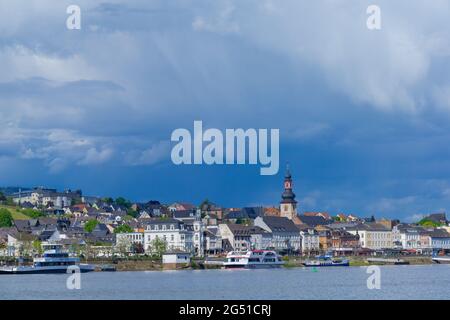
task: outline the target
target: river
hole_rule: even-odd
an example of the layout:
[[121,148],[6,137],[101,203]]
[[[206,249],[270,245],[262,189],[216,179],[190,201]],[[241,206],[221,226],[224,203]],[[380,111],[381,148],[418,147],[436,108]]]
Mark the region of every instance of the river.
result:
[[257,270],[199,270],[132,272],[101,272],[81,274],[81,289],[68,290],[66,284],[69,275],[0,275],[0,299],[162,299],[307,299],[450,299],[450,265],[412,265],[410,266],[380,266],[380,289],[368,289],[367,280],[370,275],[365,267],[338,267],[310,269],[304,268]]

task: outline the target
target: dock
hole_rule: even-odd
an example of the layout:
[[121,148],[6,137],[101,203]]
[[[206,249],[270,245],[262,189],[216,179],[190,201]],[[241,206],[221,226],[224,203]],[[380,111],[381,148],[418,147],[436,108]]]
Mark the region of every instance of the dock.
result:
[[393,259],[385,258],[368,258],[367,261],[368,263],[375,264],[384,264],[403,265],[408,265],[410,264],[409,261],[404,261],[406,260],[395,258],[397,259],[391,258]]

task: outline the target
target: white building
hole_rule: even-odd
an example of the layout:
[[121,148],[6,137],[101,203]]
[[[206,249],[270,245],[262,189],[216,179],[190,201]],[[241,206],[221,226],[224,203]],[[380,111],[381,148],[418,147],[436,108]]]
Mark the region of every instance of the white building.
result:
[[309,254],[320,251],[320,244],[319,237],[320,239],[318,232],[316,231],[312,228],[307,228],[309,229],[304,229],[300,230],[301,242],[301,246],[302,254]]
[[442,229],[435,229],[435,230],[429,233],[430,240],[432,249],[435,250],[450,250],[450,235],[446,230]]
[[349,227],[346,231],[354,235],[358,234],[361,247],[370,249],[375,250],[386,249],[390,249],[394,247],[393,235],[392,230],[388,229],[383,225],[375,223],[366,223],[362,224],[359,224],[353,227]]
[[190,254],[188,253],[175,252],[173,253],[167,252],[169,253],[164,253],[162,256],[162,263],[165,265],[180,265],[189,264],[190,262]]
[[74,198],[80,197],[80,193],[73,192],[69,190],[63,192],[59,192],[55,189],[49,189],[40,187],[31,190],[21,191],[13,195],[13,201],[17,204],[28,202],[34,205],[39,206],[46,206],[52,204],[53,206],[61,208],[70,206]]
[[166,244],[168,251],[179,250],[185,252],[194,252],[194,245],[193,241],[194,231],[187,229],[184,223],[175,219],[156,219],[147,222],[144,233],[144,248],[146,252],[152,252],[152,246],[155,239],[163,240]]
[[204,243],[204,247],[206,254],[216,254],[222,252],[222,239],[219,228],[218,226],[207,226],[204,231],[203,234]]
[[139,244],[143,246],[144,248],[144,233],[138,232],[133,232],[129,233],[120,233],[116,234],[116,242],[115,244],[116,248],[122,249],[122,248],[127,252],[131,252],[134,244]]
[[400,224],[393,227],[392,231],[393,241],[395,247],[400,247],[407,250],[428,249],[432,247],[428,236],[424,236],[425,230],[420,227]]

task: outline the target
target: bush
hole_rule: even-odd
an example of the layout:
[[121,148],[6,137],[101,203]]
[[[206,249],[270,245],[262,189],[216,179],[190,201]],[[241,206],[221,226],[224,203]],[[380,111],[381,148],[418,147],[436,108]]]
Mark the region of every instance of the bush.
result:
[[44,216],[44,214],[40,211],[33,209],[23,209],[19,211],[29,217],[35,219]]
[[426,227],[438,227],[442,226],[442,224],[431,220],[427,218],[425,218],[420,221],[419,220],[419,225]]
[[12,216],[9,210],[4,208],[1,208],[0,211],[0,227],[10,227],[13,225],[13,221]]
[[94,230],[98,223],[98,221],[94,219],[92,219],[85,223],[84,228],[85,231],[90,233]]
[[130,226],[126,224],[123,224],[114,229],[114,233],[130,233],[134,231]]

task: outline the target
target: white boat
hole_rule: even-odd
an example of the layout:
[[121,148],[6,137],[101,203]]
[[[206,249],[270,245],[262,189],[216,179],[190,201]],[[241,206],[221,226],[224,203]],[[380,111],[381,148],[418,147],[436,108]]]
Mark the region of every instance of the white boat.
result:
[[80,259],[77,257],[70,257],[68,253],[62,250],[62,245],[58,244],[43,244],[44,252],[42,256],[34,258],[32,266],[17,266],[0,268],[0,274],[28,274],[59,273],[67,273],[69,268],[73,268],[74,270],[78,270],[83,273],[88,272],[95,271],[95,267],[92,265],[79,263]]
[[250,251],[242,252],[238,252],[234,251],[227,254],[225,263],[223,263],[224,267],[228,269],[233,268],[255,269],[258,268],[276,268],[281,267],[284,263],[275,251],[267,250],[252,250]]
[[434,256],[432,257],[432,261],[438,264],[450,264],[450,256],[446,255],[444,256]]

